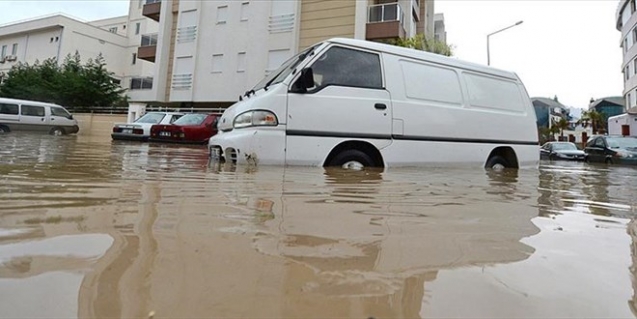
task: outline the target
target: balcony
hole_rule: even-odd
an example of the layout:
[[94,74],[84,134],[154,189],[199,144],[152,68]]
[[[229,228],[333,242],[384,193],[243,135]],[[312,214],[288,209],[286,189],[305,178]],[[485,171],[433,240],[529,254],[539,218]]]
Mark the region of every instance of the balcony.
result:
[[404,21],[404,14],[398,3],[395,3],[372,5],[368,7],[368,19],[366,27],[366,40],[381,40],[401,38],[405,38]]
[[137,58],[145,60],[154,63],[156,56],[157,40],[158,34],[148,34],[143,36],[142,34],[140,47],[138,49]]
[[159,22],[160,18],[161,6],[161,0],[146,0],[144,5],[142,11],[143,16],[147,17],[156,21]]

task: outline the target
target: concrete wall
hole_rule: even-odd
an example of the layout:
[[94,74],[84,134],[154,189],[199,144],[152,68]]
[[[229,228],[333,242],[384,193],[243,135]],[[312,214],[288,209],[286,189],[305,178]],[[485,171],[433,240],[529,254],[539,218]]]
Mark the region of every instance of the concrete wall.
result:
[[115,123],[127,123],[127,115],[125,114],[120,115],[98,114],[74,114],[73,116],[77,119],[80,130],[79,129],[78,135],[105,136],[109,136]]

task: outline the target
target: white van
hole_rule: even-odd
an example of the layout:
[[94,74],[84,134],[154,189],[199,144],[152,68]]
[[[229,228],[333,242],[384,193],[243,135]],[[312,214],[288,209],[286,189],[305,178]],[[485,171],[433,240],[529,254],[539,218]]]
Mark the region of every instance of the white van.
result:
[[277,70],[271,73],[237,103],[226,110],[218,124],[219,133],[209,140],[210,158],[215,161],[236,163],[358,167],[371,166],[379,167],[466,163],[492,168],[530,166],[539,163],[539,149],[535,113],[525,88],[516,74],[439,55],[385,44],[349,39],[331,39],[307,49],[287,61]]
[[0,133],[5,133],[13,131],[43,131],[55,135],[61,135],[75,133],[79,131],[78,123],[68,111],[63,107],[55,104],[24,100],[0,98]]

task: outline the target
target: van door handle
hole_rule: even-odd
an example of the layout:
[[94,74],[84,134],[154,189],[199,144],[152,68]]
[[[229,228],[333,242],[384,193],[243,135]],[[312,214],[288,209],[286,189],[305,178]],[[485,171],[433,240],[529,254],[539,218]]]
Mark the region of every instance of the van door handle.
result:
[[45,121],[45,118],[41,118],[41,121]]
[[376,103],[374,107],[379,110],[383,110],[387,109],[387,106],[385,104],[381,103]]

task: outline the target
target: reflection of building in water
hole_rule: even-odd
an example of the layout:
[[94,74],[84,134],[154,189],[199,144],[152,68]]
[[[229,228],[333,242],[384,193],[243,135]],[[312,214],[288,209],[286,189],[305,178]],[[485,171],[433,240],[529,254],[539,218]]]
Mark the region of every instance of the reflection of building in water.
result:
[[630,269],[633,291],[633,295],[632,300],[629,301],[629,306],[633,314],[637,317],[637,221],[633,218],[627,226],[627,234],[631,237],[632,241],[630,249],[631,249],[631,257],[632,261]]
[[430,181],[404,180],[405,176],[366,172],[343,175],[327,171],[324,176],[314,171],[287,169],[283,172],[257,171],[251,174],[210,174],[204,182],[182,183],[169,179],[135,185],[142,199],[129,199],[120,205],[135,204],[135,213],[126,218],[104,211],[102,225],[115,240],[109,250],[90,267],[79,288],[79,317],[142,317],[153,311],[160,317],[418,317],[426,294],[426,283],[435,280],[439,270],[466,266],[513,262],[527,258],[534,251],[519,240],[538,231],[529,220],[537,214],[530,204],[528,210],[510,202],[493,202],[489,197],[500,198],[499,194],[484,194],[491,181],[481,172],[472,177],[475,183],[485,186],[472,193],[459,194],[443,175]]

